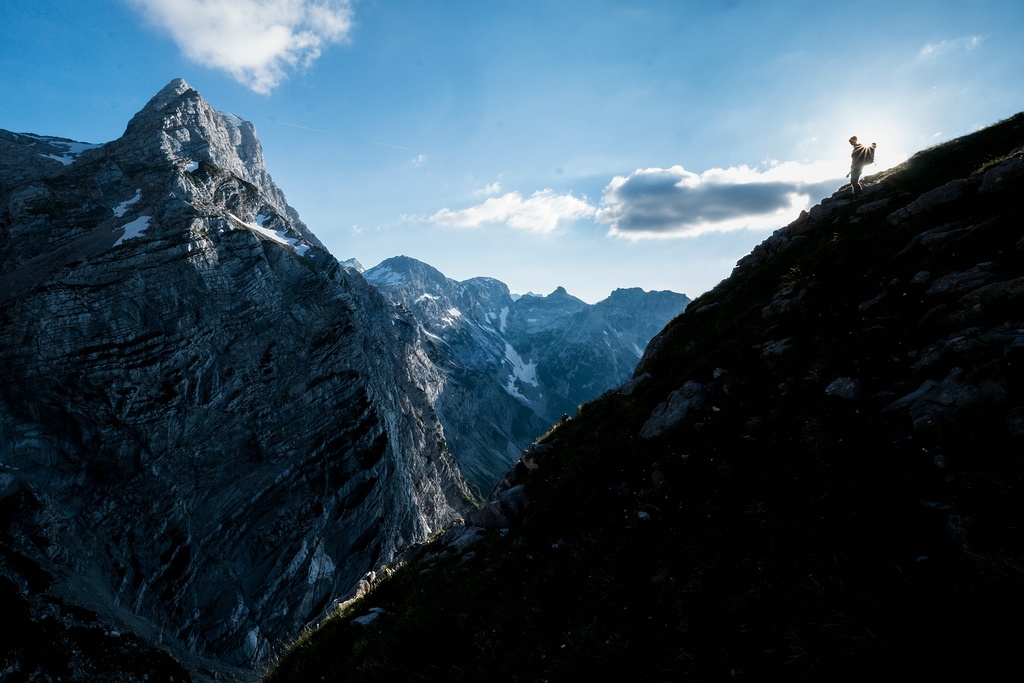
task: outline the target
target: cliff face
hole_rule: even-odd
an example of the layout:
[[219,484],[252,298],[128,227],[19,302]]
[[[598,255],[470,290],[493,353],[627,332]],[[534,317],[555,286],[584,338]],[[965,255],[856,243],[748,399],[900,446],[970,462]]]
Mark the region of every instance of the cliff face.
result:
[[[982,679],[1013,669],[1024,593],[1024,498],[1024,210],[1024,119],[1024,114],[923,152],[897,167],[865,179],[864,197],[854,201],[847,186],[754,249],[718,287],[695,300],[651,341],[631,381],[591,402],[528,449],[471,523],[417,550],[390,580],[322,625],[314,637],[279,662],[269,681],[301,681],[332,672],[353,672],[346,680],[382,680],[397,671],[459,672],[446,680],[514,679],[767,680]],[[445,642],[472,642],[474,647],[445,648]]]
[[[42,649],[79,651],[83,639],[122,644],[128,635],[167,650],[197,673],[224,664],[250,672],[376,565],[458,518],[470,495],[448,451],[431,405],[438,372],[421,351],[416,324],[357,275],[341,268],[300,220],[267,174],[252,125],[214,110],[180,79],[169,84],[130,122],[123,137],[100,147],[0,130],[0,336],[0,531],[2,587],[26,618],[23,633],[50,618],[50,643],[11,639],[0,666],[22,672]],[[65,680],[114,680],[126,662],[66,664]],[[160,666],[150,665],[151,680],[167,680]]]
[[546,296],[527,295],[514,299],[505,284],[492,278],[479,277],[459,282],[446,277],[433,267],[408,257],[393,257],[365,272],[365,277],[391,299],[410,310],[424,332],[425,352],[444,373],[435,406],[445,427],[445,436],[465,475],[482,491],[488,491],[516,460],[521,450],[566,414],[573,415],[580,404],[629,379],[648,341],[673,317],[682,312],[689,300],[685,295],[669,291],[647,292],[637,288],[616,290],[606,299],[591,306],[560,288]]

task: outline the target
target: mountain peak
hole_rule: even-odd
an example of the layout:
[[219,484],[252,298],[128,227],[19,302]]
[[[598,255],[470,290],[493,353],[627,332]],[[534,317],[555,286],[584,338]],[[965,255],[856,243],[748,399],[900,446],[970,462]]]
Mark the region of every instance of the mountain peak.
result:
[[431,268],[433,267],[413,257],[405,255],[397,255],[399,256],[390,257],[381,262],[379,265],[386,265],[392,268],[399,268],[408,270],[424,268],[424,267]]
[[173,79],[168,83],[163,90],[176,89],[179,93],[193,88],[181,77],[177,77]]
[[147,107],[154,106],[157,108],[163,108],[168,103],[174,99],[190,91],[195,92],[193,88],[183,79],[179,77],[172,80],[151,99]]
[[123,135],[116,143],[123,156],[147,168],[166,167],[168,161],[180,172],[194,172],[204,162],[254,185],[274,201],[282,215],[287,211],[284,197],[266,172],[262,148],[252,124],[234,115],[216,111],[202,96],[183,79],[175,78],[160,90],[129,122]]
[[[0,599],[13,632],[44,635],[15,642],[3,635],[0,670],[14,666],[32,680],[59,671],[64,680],[252,680],[276,643],[357,584],[367,570],[454,521],[474,497],[451,455],[431,401],[438,374],[407,331],[414,328],[411,316],[388,305],[360,276],[337,267],[303,224],[266,173],[252,126],[216,110],[182,80],[177,78],[157,93],[117,139],[96,149],[70,140],[0,131],[0,363],[0,442],[18,434],[38,435],[41,451],[4,448],[0,473]],[[77,416],[60,425],[62,391],[74,386]],[[72,520],[52,536],[40,526],[44,519]],[[49,467],[64,458],[73,463],[67,478]],[[66,430],[89,435],[64,448]],[[60,557],[42,554],[44,546],[61,548]],[[19,501],[42,501],[30,511]]]
[[376,266],[363,273],[367,280],[376,284],[388,283],[392,285],[411,283],[418,287],[422,287],[424,282],[442,283],[448,280],[442,273],[432,266],[409,256],[401,255],[386,259]]
[[155,118],[159,117],[184,95],[188,93],[194,93],[201,102],[203,98],[183,78],[175,78],[155,94],[146,104],[130,121],[126,129],[126,134],[146,124],[153,124]]

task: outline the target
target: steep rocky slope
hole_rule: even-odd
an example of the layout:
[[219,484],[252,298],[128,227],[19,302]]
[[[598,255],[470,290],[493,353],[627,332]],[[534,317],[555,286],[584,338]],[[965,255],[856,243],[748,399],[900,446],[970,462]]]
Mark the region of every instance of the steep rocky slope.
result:
[[414,551],[373,590],[297,641],[267,681],[504,680],[990,680],[1015,670],[1024,597],[1024,460],[1024,209],[1024,114],[921,153],[897,167],[866,179],[865,197],[853,202],[848,186],[769,238],[740,263],[731,277],[693,303],[650,343],[632,381],[596,400],[531,446],[498,485],[473,526],[453,530]]
[[177,680],[252,676],[277,643],[302,629],[378,563],[451,523],[466,509],[471,496],[444,443],[443,431],[432,408],[437,371],[422,352],[416,323],[328,254],[269,179],[252,125],[213,109],[188,84],[178,79],[159,92],[129,124],[122,138],[100,146],[0,130],[0,583],[5,613],[0,649],[0,678],[22,680]]
[[505,284],[492,278],[478,277],[461,282],[450,279],[429,265],[405,256],[390,258],[363,274],[389,298],[410,310],[424,331],[425,352],[444,373],[435,404],[449,445],[466,477],[486,493],[529,444],[565,414],[575,414],[578,405],[629,379],[649,340],[690,302],[685,295],[667,291],[645,292],[637,288],[616,290],[604,301],[590,305],[559,288],[547,296],[528,295],[514,299]]

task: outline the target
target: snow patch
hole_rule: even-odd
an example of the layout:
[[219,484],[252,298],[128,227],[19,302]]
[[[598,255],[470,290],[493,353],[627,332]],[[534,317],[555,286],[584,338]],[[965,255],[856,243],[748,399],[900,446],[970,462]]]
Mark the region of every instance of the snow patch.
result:
[[510,375],[505,387],[506,392],[513,397],[526,403],[528,401],[524,395],[519,391],[515,384],[516,380],[515,375]]
[[431,332],[421,325],[420,324],[419,328],[422,333],[426,336],[434,340],[445,346],[449,346],[448,342],[442,337],[438,335]]
[[525,363],[520,355],[511,345],[506,342],[505,347],[505,358],[512,366],[512,373],[509,377],[505,387],[506,392],[515,398],[526,401],[526,397],[521,394],[516,385],[516,381],[536,387],[540,387],[536,374],[537,364],[533,361]]
[[64,153],[59,155],[51,154],[40,154],[44,158],[52,159],[66,165],[72,164],[80,154],[88,150],[102,146],[98,144],[85,143],[61,140],[30,134],[15,134],[21,137],[27,137],[42,141],[54,147],[63,148]]
[[428,293],[425,293],[416,299],[415,304],[425,300],[436,301],[438,297],[435,296]]
[[148,227],[152,216],[141,216],[123,226],[124,233],[114,244],[115,247],[128,240],[136,238],[142,235]]
[[61,163],[64,165],[70,165],[75,161],[75,157],[67,155],[59,156],[50,154],[48,155],[40,155],[44,158],[52,159]]
[[100,144],[96,144],[76,142],[63,142],[51,141],[51,144],[64,146],[67,150],[66,154],[77,156],[86,151],[100,147]]
[[375,270],[367,275],[367,279],[371,282],[384,285],[399,285],[407,283],[407,276],[403,273],[397,272],[388,267]]
[[237,128],[243,126],[244,120],[234,114],[226,112],[220,112],[216,112],[220,115],[225,122]]
[[199,169],[199,161],[191,161],[186,165],[186,170],[188,173],[192,173]]
[[256,219],[261,224],[245,222],[233,214],[229,213],[227,215],[246,228],[271,240],[283,246],[291,247],[299,256],[305,256],[309,249],[308,245],[303,244],[300,240],[290,237],[283,231],[267,229],[261,225],[269,218],[262,214],[258,215]]
[[463,315],[459,309],[452,307],[445,311],[446,315],[439,316],[439,322],[449,326],[455,326],[459,318],[463,317]]
[[520,355],[511,345],[506,342],[505,358],[512,364],[515,377],[528,384],[535,386],[540,386],[536,374],[537,364],[534,360],[526,364]]
[[141,189],[137,189],[133,198],[120,203],[115,207],[113,208],[113,212],[116,217],[123,217],[130,207],[139,201],[141,197]]
[[507,307],[502,307],[500,314],[500,330],[503,334],[506,330],[506,327],[508,315],[511,310]]

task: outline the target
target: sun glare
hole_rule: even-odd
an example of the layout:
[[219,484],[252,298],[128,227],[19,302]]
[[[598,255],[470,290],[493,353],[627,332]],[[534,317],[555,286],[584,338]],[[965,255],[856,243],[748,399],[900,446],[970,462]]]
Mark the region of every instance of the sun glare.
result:
[[920,129],[904,112],[898,105],[875,108],[858,107],[854,113],[845,113],[837,118],[836,125],[830,127],[829,139],[835,140],[832,146],[830,157],[834,154],[848,161],[850,147],[847,141],[854,134],[862,144],[877,143],[877,148],[874,172],[886,169],[905,161],[912,154],[934,143],[925,141],[931,138],[932,132]]

